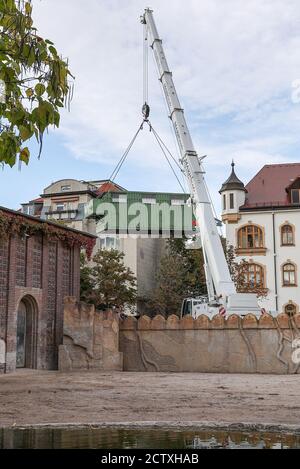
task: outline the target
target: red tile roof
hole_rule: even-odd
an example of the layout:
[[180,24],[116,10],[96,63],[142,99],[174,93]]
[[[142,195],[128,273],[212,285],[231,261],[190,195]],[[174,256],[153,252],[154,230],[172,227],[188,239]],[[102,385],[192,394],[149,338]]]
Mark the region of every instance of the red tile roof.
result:
[[95,192],[96,194],[100,195],[107,192],[121,192],[120,186],[117,185],[110,181],[104,182]]
[[286,190],[292,183],[294,181],[300,177],[300,163],[292,163],[290,164],[283,164],[265,165],[246,186],[247,192],[246,201],[245,205],[241,208],[265,206],[284,206],[289,205],[288,195]]
[[44,199],[42,198],[37,198],[32,200],[31,199],[30,203],[34,203],[32,202],[37,203],[43,203]]

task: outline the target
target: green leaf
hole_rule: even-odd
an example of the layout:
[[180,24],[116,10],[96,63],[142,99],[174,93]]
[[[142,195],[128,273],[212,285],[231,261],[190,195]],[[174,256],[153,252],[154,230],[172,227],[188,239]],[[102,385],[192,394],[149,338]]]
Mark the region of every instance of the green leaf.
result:
[[30,3],[28,2],[26,2],[25,5],[25,12],[27,15],[31,15],[32,11],[32,7]]
[[36,60],[34,47],[31,47],[30,50],[27,62],[29,67],[30,67],[34,64],[35,60]]
[[25,116],[25,112],[24,109],[14,109],[11,111],[10,118],[10,122],[14,125],[19,124],[17,123],[22,123]]
[[57,57],[58,56],[57,51],[55,48],[54,46],[53,48],[52,44],[50,47],[49,45],[49,50],[52,54],[53,55]]
[[32,137],[32,136],[34,132],[31,128],[21,125],[19,128],[20,134],[20,138],[21,136],[22,141],[25,141]]
[[46,88],[45,87],[43,84],[40,83],[35,86],[35,92],[38,97],[41,97],[44,93]]
[[60,121],[60,116],[59,112],[55,111],[54,114],[54,123],[56,127],[59,127]]
[[32,88],[28,88],[26,91],[26,94],[28,98],[31,98],[32,97],[34,93]]
[[28,165],[30,156],[30,152],[28,148],[29,147],[25,147],[25,149],[24,147],[20,153],[19,158],[19,160],[23,162],[27,165]]

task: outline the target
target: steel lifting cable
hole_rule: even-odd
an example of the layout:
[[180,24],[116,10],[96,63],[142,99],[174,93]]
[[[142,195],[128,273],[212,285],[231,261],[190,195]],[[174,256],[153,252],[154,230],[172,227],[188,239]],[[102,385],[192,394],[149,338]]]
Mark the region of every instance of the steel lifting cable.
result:
[[139,133],[143,128],[143,126],[144,120],[143,120],[135,134],[124,153],[117,164],[112,173],[109,179],[110,181],[114,182],[121,168],[135,141]]
[[[184,193],[186,192],[177,175],[167,154],[171,157],[181,172],[183,173],[183,170],[169,149],[163,141],[159,135],[153,127],[148,118],[149,118],[150,108],[148,104],[149,92],[148,67],[149,67],[148,52],[148,28],[147,24],[144,24],[143,33],[143,102],[144,102],[142,111],[143,115],[143,120],[133,137],[124,153],[117,164],[109,178],[110,182],[114,182],[126,159],[139,133],[143,128],[145,121],[149,126],[150,131],[152,131],[155,138],[172,171],[179,185]],[[112,191],[109,189],[106,194]]]
[[[146,122],[148,123],[150,130],[151,131],[152,131],[155,138],[157,142],[171,169],[177,181],[183,192],[184,194],[185,192],[185,190],[178,177],[170,161],[164,148],[164,145],[166,149],[167,148],[160,138],[156,132],[153,128],[150,122],[147,120]],[[172,157],[174,160],[173,154]]]
[[[114,182],[126,159],[132,147],[135,142],[140,131],[143,130],[143,126],[145,122],[149,125],[149,129],[153,134],[156,140],[174,175],[180,187],[184,193],[186,192],[177,175],[167,154],[167,151],[181,171],[183,171],[182,169],[170,151],[161,138],[155,130],[152,125],[148,119],[143,119],[143,120],[139,127],[119,161],[108,179],[112,182]],[[112,191],[109,189],[106,194]]]
[[184,171],[183,169],[178,162],[169,149],[161,138],[151,124],[151,128],[154,134],[157,138],[168,153],[173,160],[174,162],[177,166],[180,171],[180,172],[184,173]]
[[147,24],[144,24],[143,33],[143,102],[144,104],[148,104],[149,93],[148,92],[149,88],[148,79],[148,49],[148,28]]

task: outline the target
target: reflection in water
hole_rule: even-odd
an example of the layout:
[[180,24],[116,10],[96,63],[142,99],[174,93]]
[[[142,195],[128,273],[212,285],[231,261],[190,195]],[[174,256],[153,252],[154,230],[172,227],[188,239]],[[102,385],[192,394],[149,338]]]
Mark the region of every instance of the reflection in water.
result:
[[91,449],[128,449],[132,448],[155,449],[202,449],[220,448],[225,449],[246,448],[260,449],[267,448],[273,449],[288,448],[300,448],[300,435],[250,432],[200,431],[184,430],[180,429],[176,430],[154,429],[141,430],[108,428],[77,428],[11,429],[0,429],[0,449],[11,448],[29,448],[52,449],[68,448]]

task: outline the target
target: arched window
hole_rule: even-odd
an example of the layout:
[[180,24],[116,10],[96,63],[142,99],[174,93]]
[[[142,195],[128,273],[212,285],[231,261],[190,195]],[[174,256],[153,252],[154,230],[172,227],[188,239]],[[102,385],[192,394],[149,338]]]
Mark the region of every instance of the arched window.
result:
[[296,266],[292,263],[287,263],[282,266],[283,275],[283,286],[296,286]]
[[292,225],[286,224],[281,227],[281,244],[284,246],[294,245],[294,233]]
[[255,225],[248,225],[239,229],[238,234],[238,248],[241,249],[245,249],[262,248],[264,247],[263,232],[261,228]]
[[254,290],[260,288],[264,288],[265,283],[264,274],[264,269],[261,265],[253,263],[248,263],[250,264],[245,264],[243,267],[244,285],[245,289],[250,290]]
[[295,304],[291,302],[285,306],[284,311],[287,315],[292,316],[294,316],[297,312],[297,308]]

